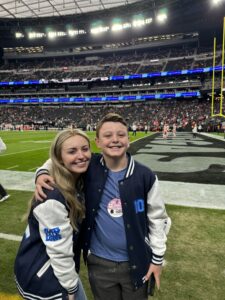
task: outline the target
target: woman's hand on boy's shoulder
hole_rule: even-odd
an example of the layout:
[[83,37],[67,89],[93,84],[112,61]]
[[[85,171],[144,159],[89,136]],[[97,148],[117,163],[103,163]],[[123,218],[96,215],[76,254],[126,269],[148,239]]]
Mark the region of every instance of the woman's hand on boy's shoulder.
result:
[[46,200],[47,195],[44,193],[43,188],[46,188],[48,190],[53,190],[53,187],[52,187],[55,183],[53,178],[50,175],[44,174],[40,175],[39,175],[36,181],[35,194],[35,196],[36,200],[43,201],[45,198]]

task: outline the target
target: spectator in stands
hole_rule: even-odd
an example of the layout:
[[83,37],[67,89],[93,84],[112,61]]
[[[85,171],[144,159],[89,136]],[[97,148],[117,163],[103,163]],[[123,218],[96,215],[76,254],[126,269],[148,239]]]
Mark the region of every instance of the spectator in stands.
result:
[[144,127],[145,134],[149,133],[148,132],[148,125],[146,123]]
[[132,135],[135,136],[136,136],[137,127],[136,123],[133,123],[132,128]]
[[177,129],[176,123],[173,123],[173,127],[172,131],[173,133],[173,137],[176,137],[176,127]]
[[[125,121],[119,114],[108,114],[97,124],[96,137],[96,144],[101,149],[103,154],[93,156],[85,181],[86,187],[86,221],[85,221],[83,250],[84,256],[88,263],[89,278],[95,300],[147,300],[147,282],[151,274],[154,274],[157,286],[160,287],[160,279],[161,267],[166,247],[166,227],[168,230],[169,219],[166,212],[164,202],[159,193],[159,185],[158,180],[151,170],[135,161],[127,152],[129,145],[128,127]],[[51,177],[42,174],[50,167],[49,162],[38,171],[37,175],[41,174],[37,179],[38,197],[43,194],[42,190],[40,194],[40,186],[46,186],[46,181],[52,182]],[[91,254],[87,257],[89,247]]]
[[83,191],[83,183],[82,174],[87,170],[91,156],[89,138],[81,131],[76,129],[62,131],[56,137],[51,146],[50,155],[52,164],[51,173],[54,179],[55,184],[52,190],[46,190],[47,197],[45,201],[39,202],[32,198],[28,221],[28,225],[18,252],[15,263],[15,271],[17,287],[22,296],[26,299],[50,299],[73,300],[87,300],[77,272],[79,268],[79,257],[80,251],[78,251],[79,229],[85,214]]
[[197,130],[199,131],[197,132],[202,132],[202,126],[203,125],[199,124]]
[[[63,127],[65,128],[71,126],[72,123],[76,123],[77,128],[86,128],[87,124],[90,124],[93,131],[96,123],[101,117],[101,116],[109,112],[114,112],[119,113],[130,122],[134,117],[136,118],[135,123],[142,124],[143,121],[146,122],[153,131],[160,130],[159,125],[162,129],[165,120],[170,124],[176,123],[178,128],[182,129],[189,128],[191,125],[193,120],[199,120],[199,116],[201,119],[201,124],[210,120],[210,107],[208,101],[203,101],[199,99],[170,100],[161,102],[157,101],[153,102],[142,102],[129,104],[129,103],[122,105],[109,105],[111,104],[94,106],[90,105],[76,106],[48,106],[44,105],[33,107],[34,106],[16,105],[2,106],[0,110],[0,126],[4,129],[15,129],[22,125],[42,129],[46,123],[50,127],[59,128]],[[133,122],[130,123],[131,131]]]
[[197,131],[197,125],[198,124],[194,123],[192,128],[193,138],[196,138],[197,134],[198,129]]
[[[8,195],[4,187],[0,184],[0,202],[2,202],[6,200],[10,197],[9,193]],[[7,149],[7,148],[1,137],[0,138],[0,153],[5,150]]]
[[166,122],[163,126],[163,139],[167,139],[168,138],[169,130],[169,126]]

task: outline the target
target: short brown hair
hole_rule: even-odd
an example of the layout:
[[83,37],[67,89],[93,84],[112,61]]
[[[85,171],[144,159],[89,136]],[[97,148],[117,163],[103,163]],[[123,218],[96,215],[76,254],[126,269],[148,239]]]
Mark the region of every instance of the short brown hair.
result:
[[98,123],[96,129],[96,137],[99,137],[99,132],[103,124],[107,122],[118,122],[122,124],[127,127],[128,127],[126,122],[124,118],[120,115],[115,113],[109,113],[105,115]]

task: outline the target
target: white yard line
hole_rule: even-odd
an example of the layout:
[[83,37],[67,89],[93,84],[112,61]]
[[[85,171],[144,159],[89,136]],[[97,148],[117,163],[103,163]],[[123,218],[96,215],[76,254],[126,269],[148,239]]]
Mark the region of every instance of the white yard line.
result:
[[41,166],[37,167],[38,166],[35,167],[27,170],[30,172],[31,171],[35,171]]
[[41,148],[29,150],[17,152],[6,154],[1,155],[0,157],[13,155],[23,153],[35,151],[46,149],[49,149],[49,147],[43,147],[45,148]]
[[8,170],[13,169],[19,166],[20,165],[16,165],[6,168]]
[[19,243],[22,239],[22,236],[15,235],[11,234],[0,233],[0,239],[4,239],[14,241],[19,241]]
[[[139,138],[135,140],[130,142],[130,144],[134,143],[141,140],[146,138],[152,135],[157,134],[155,133],[150,135],[148,134],[145,136]],[[132,135],[128,136],[131,137],[132,137]]]

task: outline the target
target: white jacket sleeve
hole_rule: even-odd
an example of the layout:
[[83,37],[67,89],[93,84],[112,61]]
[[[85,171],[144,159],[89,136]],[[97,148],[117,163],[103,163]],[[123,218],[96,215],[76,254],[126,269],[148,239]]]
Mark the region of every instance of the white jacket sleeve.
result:
[[164,202],[160,194],[159,189],[159,184],[157,176],[156,179],[151,189],[148,194],[147,205],[147,215],[149,222],[149,238],[150,244],[153,254],[152,259],[152,263],[157,264],[162,264],[163,260],[163,256],[166,250],[166,243],[167,239],[166,235],[168,230],[168,226],[167,224],[170,219],[167,214]]
[[49,174],[51,170],[52,163],[51,159],[48,159],[43,165],[36,170],[35,175],[35,182],[37,178],[37,177],[42,174]]
[[69,294],[76,292],[78,283],[78,275],[75,270],[75,266],[73,248],[73,229],[70,223],[67,210],[63,204],[53,199],[50,199],[37,206],[34,210],[33,213],[35,217],[39,223],[39,229],[41,237],[43,242],[46,246],[46,250],[49,257],[51,265],[53,269],[55,275],[58,279],[61,285],[67,290]]

